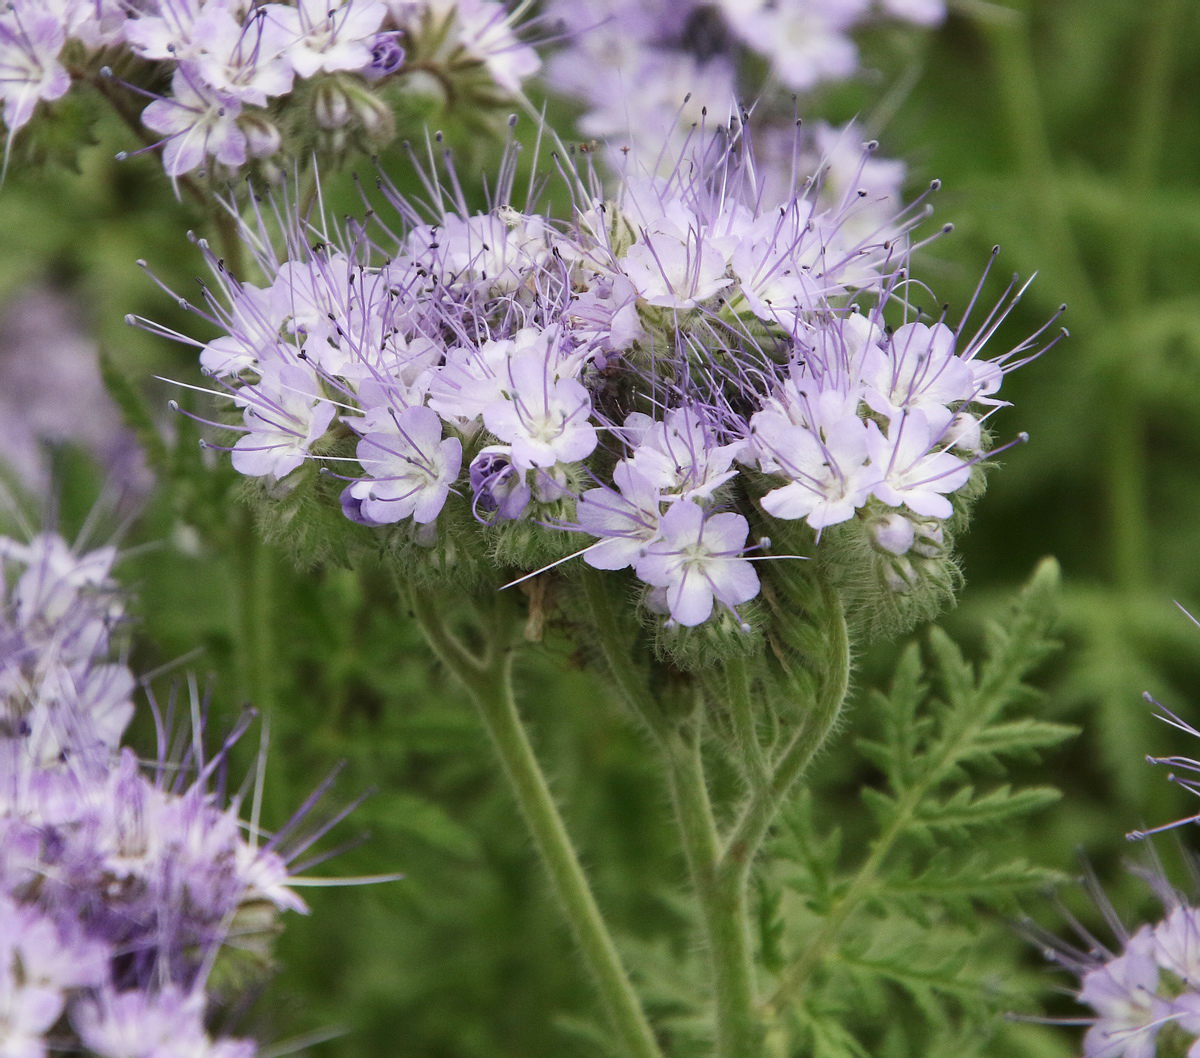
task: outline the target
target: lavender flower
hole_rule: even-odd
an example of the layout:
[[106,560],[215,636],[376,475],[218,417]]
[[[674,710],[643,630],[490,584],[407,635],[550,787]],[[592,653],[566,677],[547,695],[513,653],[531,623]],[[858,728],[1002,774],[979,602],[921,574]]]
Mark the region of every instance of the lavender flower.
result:
[[[1164,916],[1152,926],[1143,925],[1131,934],[1093,877],[1087,878],[1090,893],[1120,944],[1115,950],[1103,944],[1071,918],[1070,922],[1087,947],[1080,948],[1035,928],[1031,933],[1044,944],[1047,956],[1075,973],[1081,981],[1076,998],[1092,1011],[1084,1041],[1084,1058],[1151,1058],[1160,1053],[1200,1055],[1200,911],[1188,897],[1170,884],[1156,858],[1148,869],[1136,869],[1163,904]],[[1200,773],[1200,763],[1186,756],[1148,757],[1148,763],[1172,765],[1186,774],[1172,773],[1169,778],[1191,792],[1200,792],[1191,774]],[[1147,694],[1145,699],[1159,710],[1157,718],[1190,736],[1200,738],[1199,730]],[[1194,815],[1148,830],[1135,830],[1126,836],[1135,841],[1200,819]]]
[[742,557],[749,529],[746,519],[738,514],[727,512],[706,516],[704,510],[694,503],[681,502],[671,506],[659,523],[655,541],[642,549],[635,568],[640,579],[664,592],[665,611],[685,627],[699,625],[711,616],[715,599],[731,610],[758,594],[759,580],[751,564]]
[[1083,1043],[1084,1058],[1152,1058],[1159,1054],[1200,1054],[1200,976],[1197,955],[1200,951],[1197,911],[1166,880],[1158,865],[1140,872],[1163,902],[1165,916],[1153,926],[1143,925],[1130,934],[1093,877],[1088,880],[1090,892],[1119,942],[1113,948],[1100,942],[1080,924],[1070,920],[1084,946],[1077,946],[1035,928],[1030,931],[1043,943],[1046,955],[1079,978],[1078,1001],[1091,1010]]
[[[361,526],[396,525],[401,538],[436,547],[440,524],[460,533],[466,511],[490,527],[521,520],[589,535],[582,561],[605,570],[632,568],[651,610],[659,606],[679,625],[694,626],[753,599],[760,583],[745,553],[759,546],[766,518],[805,523],[816,534],[847,523],[890,527],[873,547],[889,590],[912,590],[920,563],[944,558],[944,523],[954,515],[988,444],[982,428],[1006,373],[1035,354],[1037,336],[987,360],[982,349],[1009,307],[1001,304],[977,332],[917,318],[905,299],[914,244],[909,234],[925,215],[924,202],[888,212],[866,195],[827,196],[820,173],[772,200],[745,128],[736,124],[719,154],[700,141],[665,176],[631,156],[615,192],[606,196],[591,171],[567,172],[575,213],[561,222],[511,203],[513,161],[506,160],[489,211],[470,213],[450,172],[445,189],[424,173],[432,205],[424,211],[383,182],[400,222],[345,229],[274,206],[286,224],[282,247],[273,248],[265,215],[243,233],[265,281],[260,288],[236,281],[203,243],[215,278],[203,314],[224,333],[200,354],[226,402],[242,411],[244,434],[232,448],[235,469],[291,489],[315,479],[314,467],[347,480],[341,508]],[[536,549],[517,568],[527,574],[547,553]],[[858,172],[872,164],[873,144],[861,150]],[[346,437],[356,438],[353,457],[341,454]]]
[[[578,99],[588,108],[580,121],[581,132],[639,150],[648,162],[662,144],[698,125],[718,129],[736,114],[735,99],[759,96],[765,110],[774,104],[768,93],[775,87],[789,93],[809,91],[826,82],[848,79],[858,73],[858,53],[851,33],[881,17],[932,26],[946,16],[943,0],[895,0],[877,5],[868,0],[740,0],[633,3],[628,0],[611,0],[583,5],[566,0],[553,0],[547,12],[564,26],[567,44],[547,62],[547,80],[556,91]],[[770,69],[767,84],[742,80],[745,54],[754,55]],[[664,152],[668,160],[678,152],[678,140]]]
[[213,1041],[205,1030],[204,1019],[207,1003],[203,992],[187,992],[168,984],[162,989],[117,991],[110,988],[101,990],[95,998],[81,1001],[72,1012],[72,1020],[82,1044],[101,1058],[163,1058],[183,1054],[193,1058],[253,1058],[256,1048],[252,1041],[229,1039]]
[[29,121],[39,101],[52,101],[64,95],[70,87],[70,77],[65,67],[57,61],[66,40],[65,30],[58,18],[30,0],[10,3],[0,17],[0,97],[4,102],[3,118],[10,131],[9,144],[13,133]]
[[[248,1058],[255,1050],[249,1041],[211,1039],[204,1028],[207,977],[215,964],[235,958],[265,970],[265,946],[254,936],[280,911],[306,909],[292,887],[290,861],[328,828],[320,823],[300,841],[300,816],[275,836],[264,836],[256,818],[241,820],[241,795],[227,803],[216,791],[224,788],[228,752],[250,723],[247,715],[213,756],[205,756],[200,730],[208,710],[193,696],[191,724],[176,724],[174,697],[163,714],[154,708],[160,736],[157,762],[147,771],[120,738],[132,714],[133,674],[113,657],[125,603],[111,576],[116,550],[110,547],[88,552],[71,549],[55,534],[43,533],[24,543],[0,536],[0,851],[0,1053],[31,1058],[68,1045],[64,1016],[86,1049],[108,1058],[164,1058],[184,1052],[209,1058]],[[306,807],[311,809],[329,786],[325,783]]]

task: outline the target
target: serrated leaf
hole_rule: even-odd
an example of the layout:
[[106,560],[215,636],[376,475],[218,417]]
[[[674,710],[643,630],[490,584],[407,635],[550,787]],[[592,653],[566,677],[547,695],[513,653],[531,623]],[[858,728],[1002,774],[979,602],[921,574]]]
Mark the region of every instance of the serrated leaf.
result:
[[1024,890],[1040,888],[1065,880],[1059,872],[1033,865],[1022,859],[999,865],[990,865],[984,855],[971,858],[967,863],[951,867],[944,861],[932,863],[925,871],[908,878],[891,877],[887,885],[887,893],[906,896],[939,897],[945,899],[966,897],[982,899],[987,896],[1005,896]]
[[968,760],[985,755],[1014,755],[1055,745],[1079,734],[1079,726],[1025,718],[1020,720],[993,724],[974,735],[970,745],[964,748],[959,759]]
[[1035,787],[1015,790],[1006,784],[976,798],[971,787],[962,788],[946,800],[929,798],[922,802],[914,814],[914,819],[925,826],[943,828],[963,828],[999,822],[1012,816],[1027,814],[1053,803],[1061,798],[1060,790],[1048,787]]

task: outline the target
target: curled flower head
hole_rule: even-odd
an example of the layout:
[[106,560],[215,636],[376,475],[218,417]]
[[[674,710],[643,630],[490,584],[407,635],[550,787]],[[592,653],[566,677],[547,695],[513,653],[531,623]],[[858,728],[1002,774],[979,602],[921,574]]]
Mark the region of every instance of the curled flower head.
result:
[[[242,229],[263,278],[257,287],[236,280],[203,244],[215,278],[200,312],[222,332],[200,355],[227,410],[242,418],[232,450],[235,469],[285,493],[341,479],[340,508],[353,523],[380,531],[393,546],[419,545],[441,565],[503,554],[516,579],[574,556],[594,568],[633,571],[647,612],[688,628],[731,615],[733,627],[752,627],[740,611],[759,591],[771,537],[790,538],[786,562],[818,545],[842,551],[840,579],[862,593],[861,608],[877,611],[879,595],[942,598],[953,582],[950,528],[980,488],[979,466],[990,444],[983,424],[998,405],[1004,374],[1038,353],[1041,333],[995,356],[984,348],[1019,292],[1013,288],[980,328],[920,314],[907,295],[928,193],[906,208],[857,194],[825,194],[824,168],[786,188],[765,179],[743,114],[718,138],[697,138],[666,172],[631,155],[616,186],[606,188],[585,157],[576,168],[559,159],[572,210],[559,219],[514,198],[515,144],[506,155],[484,210],[472,210],[450,156],[417,169],[426,194],[414,201],[381,176],[380,189],[395,213],[339,226],[321,215],[299,216],[285,200],[266,207]],[[585,546],[572,550],[563,529],[585,536]],[[859,151],[861,172],[870,165],[873,144]]]

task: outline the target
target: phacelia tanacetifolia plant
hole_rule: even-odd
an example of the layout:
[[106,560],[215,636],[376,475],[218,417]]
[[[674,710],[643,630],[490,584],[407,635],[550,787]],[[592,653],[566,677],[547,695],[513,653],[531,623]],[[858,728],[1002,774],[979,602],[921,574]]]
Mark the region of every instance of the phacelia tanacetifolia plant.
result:
[[[218,333],[192,339],[216,406],[210,447],[227,449],[266,532],[305,562],[383,560],[436,653],[464,682],[494,740],[624,1051],[647,1058],[661,1052],[581,870],[516,711],[511,675],[516,640],[559,633],[604,674],[661,751],[710,962],[711,1027],[722,1058],[756,1054],[766,1030],[748,924],[749,877],[777,815],[843,711],[853,653],[880,634],[901,632],[951,602],[959,579],[952,543],[981,491],[1004,376],[1058,340],[1053,320],[1031,337],[997,351],[995,333],[1022,292],[1016,278],[993,308],[952,317],[913,274],[932,190],[908,206],[861,189],[853,171],[830,193],[823,168],[783,179],[758,167],[745,113],[728,127],[697,129],[670,166],[629,153],[617,182],[607,189],[582,152],[553,151],[554,185],[571,206],[561,219],[515,197],[518,148],[512,145],[476,212],[447,151],[416,168],[424,189],[418,200],[382,176],[366,220],[337,223],[282,196],[252,201],[238,231],[253,273],[238,274],[201,239],[213,277],[196,312]],[[988,803],[1018,813],[1044,802],[1002,794]],[[712,756],[735,783],[713,787]],[[873,143],[858,153],[857,177],[872,165]],[[990,718],[1006,698],[975,711]]]

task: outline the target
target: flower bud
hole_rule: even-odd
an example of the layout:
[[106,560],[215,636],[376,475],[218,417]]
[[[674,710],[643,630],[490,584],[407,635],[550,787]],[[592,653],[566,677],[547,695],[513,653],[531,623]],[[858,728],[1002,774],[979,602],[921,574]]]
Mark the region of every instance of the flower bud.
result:
[[323,79],[316,87],[312,98],[311,111],[314,124],[329,135],[327,146],[334,150],[343,150],[354,136],[361,135],[370,147],[378,147],[389,141],[394,133],[394,121],[391,110],[359,78],[343,75]]
[[617,204],[610,202],[605,204],[605,209],[608,219],[608,238],[615,257],[621,257],[637,239],[637,227],[633,222],[620,208]]
[[352,105],[355,123],[370,142],[382,144],[391,139],[395,132],[392,110],[368,88],[355,82],[350,82],[348,94]]
[[265,158],[275,155],[280,149],[282,142],[282,136],[276,125],[259,114],[243,112],[238,121],[239,127],[246,136],[249,156],[256,158]]
[[398,72],[403,66],[406,56],[405,50],[399,42],[397,32],[385,32],[379,34],[372,45],[372,63],[361,73],[371,82]]
[[888,588],[896,594],[908,594],[917,584],[919,579],[918,574],[911,561],[901,556],[896,561],[889,563],[884,572],[884,581]]
[[976,417],[966,412],[960,412],[954,416],[947,430],[945,438],[948,447],[973,454],[982,452],[982,437],[981,424]]
[[937,520],[930,519],[919,523],[915,528],[916,539],[912,549],[914,553],[926,558],[939,558],[945,553],[945,535],[943,523]]
[[337,79],[331,79],[322,82],[317,88],[313,98],[312,113],[317,126],[326,130],[335,130],[344,128],[349,124],[352,110],[351,102]]
[[395,82],[399,87],[396,110],[401,114],[405,124],[433,119],[445,109],[449,102],[449,97],[444,83],[432,73],[424,70],[408,70]]
[[872,535],[876,546],[881,550],[895,556],[901,556],[907,553],[914,544],[915,531],[912,521],[899,512],[894,512],[881,518],[872,525]]

